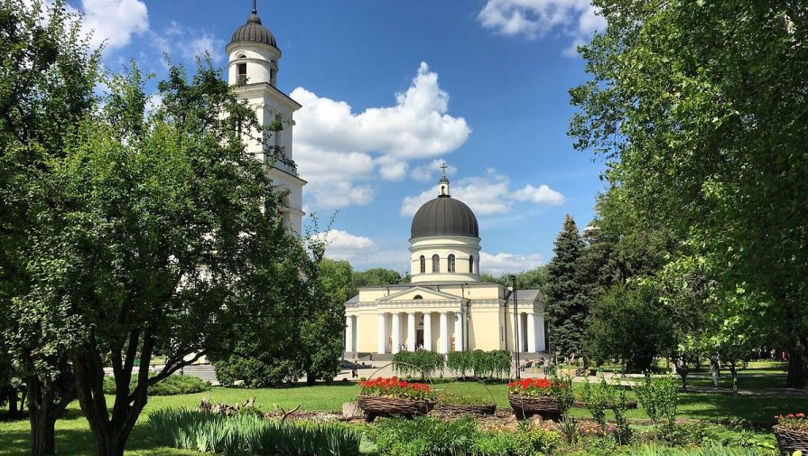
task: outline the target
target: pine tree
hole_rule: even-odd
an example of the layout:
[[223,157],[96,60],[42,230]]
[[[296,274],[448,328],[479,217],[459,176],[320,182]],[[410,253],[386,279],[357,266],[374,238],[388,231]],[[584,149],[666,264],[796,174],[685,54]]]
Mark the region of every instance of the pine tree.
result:
[[572,217],[567,215],[562,229],[555,243],[554,251],[555,255],[548,268],[548,282],[545,288],[546,314],[550,328],[550,339],[555,348],[555,352],[563,356],[578,355],[582,353],[582,342],[585,331],[585,322],[587,315],[587,304],[579,278],[579,267],[580,259],[584,249],[584,244]]

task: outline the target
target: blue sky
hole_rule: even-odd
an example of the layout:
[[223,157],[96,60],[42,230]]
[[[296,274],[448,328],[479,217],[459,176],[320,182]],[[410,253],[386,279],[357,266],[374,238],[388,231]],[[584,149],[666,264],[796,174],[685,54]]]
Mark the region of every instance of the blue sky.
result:
[[[554,240],[568,212],[582,227],[592,218],[595,195],[604,188],[598,177],[603,165],[593,162],[590,154],[575,151],[566,134],[570,113],[568,90],[586,79],[581,58],[574,55],[574,44],[587,40],[603,23],[586,0],[477,0],[459,1],[326,0],[296,1],[258,0],[259,16],[276,37],[283,53],[277,86],[305,106],[296,116],[294,155],[302,177],[310,182],[304,190],[305,211],[316,213],[323,227],[336,210],[328,255],[349,260],[358,270],[381,265],[403,271],[408,267],[408,240],[411,215],[421,202],[435,195],[440,161],[449,164],[454,196],[464,200],[476,213],[480,222],[483,252],[481,270],[494,273],[516,272],[550,261]],[[210,51],[217,65],[225,66],[224,48],[234,29],[244,23],[251,9],[250,0],[70,0],[71,5],[85,13],[87,26],[97,30],[95,41],[106,40],[105,63],[114,71],[133,57],[146,70],[165,75],[162,53],[168,52],[176,62],[188,64],[198,54]]]

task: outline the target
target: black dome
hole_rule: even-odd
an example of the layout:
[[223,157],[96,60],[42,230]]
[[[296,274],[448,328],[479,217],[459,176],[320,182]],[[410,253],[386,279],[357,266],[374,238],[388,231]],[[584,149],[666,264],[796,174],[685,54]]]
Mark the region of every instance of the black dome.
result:
[[231,38],[231,44],[238,42],[255,42],[267,44],[277,48],[277,43],[275,38],[269,30],[263,26],[260,18],[254,11],[248,19],[247,23],[238,28],[233,34]]
[[471,209],[462,202],[445,195],[434,199],[424,204],[415,214],[411,228],[411,238],[447,235],[456,236],[479,237],[479,231],[477,219]]

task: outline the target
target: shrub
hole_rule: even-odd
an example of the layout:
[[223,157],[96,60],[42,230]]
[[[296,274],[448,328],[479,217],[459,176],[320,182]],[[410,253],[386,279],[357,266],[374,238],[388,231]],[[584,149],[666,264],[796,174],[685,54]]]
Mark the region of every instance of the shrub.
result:
[[646,371],[643,383],[635,387],[635,391],[639,401],[649,418],[658,426],[662,423],[662,429],[663,435],[670,436],[674,430],[677,411],[679,401],[678,390],[678,382],[671,376],[652,376],[650,372]]
[[775,417],[781,427],[788,429],[800,431],[808,431],[808,419],[804,413],[800,412],[795,414],[779,415]]
[[465,377],[467,373],[474,373],[474,353],[466,351],[456,351],[448,354],[446,366],[450,369],[461,376]]
[[359,445],[361,437],[358,433],[342,425],[333,424],[295,423],[273,420],[267,420],[252,414],[240,414],[229,417],[202,412],[191,411],[184,409],[165,409],[149,414],[149,424],[157,440],[166,445],[182,449],[230,455],[316,455],[353,456],[359,453]]
[[370,430],[371,437],[375,442],[380,454],[400,456],[530,456],[540,454],[549,454],[559,441],[559,434],[541,429],[523,430],[514,433],[485,431],[479,429],[473,418],[466,416],[453,421],[445,421],[431,417],[421,417],[411,420],[397,418],[382,420]]
[[[186,375],[172,375],[157,383],[148,388],[148,395],[153,396],[165,396],[197,393],[207,391],[212,387],[210,383],[197,377]],[[111,377],[104,377],[103,389],[105,394],[115,394],[116,390],[115,380]],[[137,379],[133,377],[130,382],[130,391],[133,391],[137,384]]]
[[599,425],[601,432],[605,433],[607,424],[606,417],[606,413],[612,400],[612,396],[610,387],[603,376],[598,383],[592,384],[587,381],[584,385],[583,390],[583,399],[589,412],[592,414],[593,418]]
[[404,375],[419,375],[422,379],[433,376],[436,372],[442,370],[444,363],[443,355],[438,353],[419,349],[415,351],[402,351],[393,355],[393,367],[397,374]]

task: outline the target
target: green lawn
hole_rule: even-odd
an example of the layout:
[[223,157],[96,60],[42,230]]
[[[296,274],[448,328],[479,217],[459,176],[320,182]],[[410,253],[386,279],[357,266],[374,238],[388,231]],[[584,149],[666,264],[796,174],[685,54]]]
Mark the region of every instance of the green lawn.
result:
[[[146,419],[150,411],[171,407],[195,408],[203,398],[211,398],[214,402],[237,403],[255,396],[257,405],[268,411],[277,405],[289,411],[300,404],[302,410],[339,411],[343,402],[354,400],[359,388],[353,382],[328,386],[296,387],[272,389],[238,389],[214,388],[207,392],[187,395],[155,397],[151,398],[134,431],[128,445],[128,454],[145,456],[195,454],[162,447],[151,439]],[[766,425],[773,423],[775,414],[808,410],[808,398],[798,398],[778,396],[736,397],[727,394],[705,393],[683,393],[681,397],[680,416],[687,419],[722,421],[743,419]],[[92,440],[86,421],[81,414],[77,403],[72,403],[65,417],[57,423],[57,448],[60,455],[86,455],[92,453]],[[27,421],[0,422],[0,455],[16,455],[28,453],[29,441],[29,426]],[[448,391],[458,394],[484,398],[493,396],[499,407],[508,407],[506,384],[484,385],[473,383],[435,383],[434,388],[439,391]],[[632,410],[629,414],[632,419],[646,419],[642,410]],[[588,411],[576,408],[575,415],[588,417]]]

